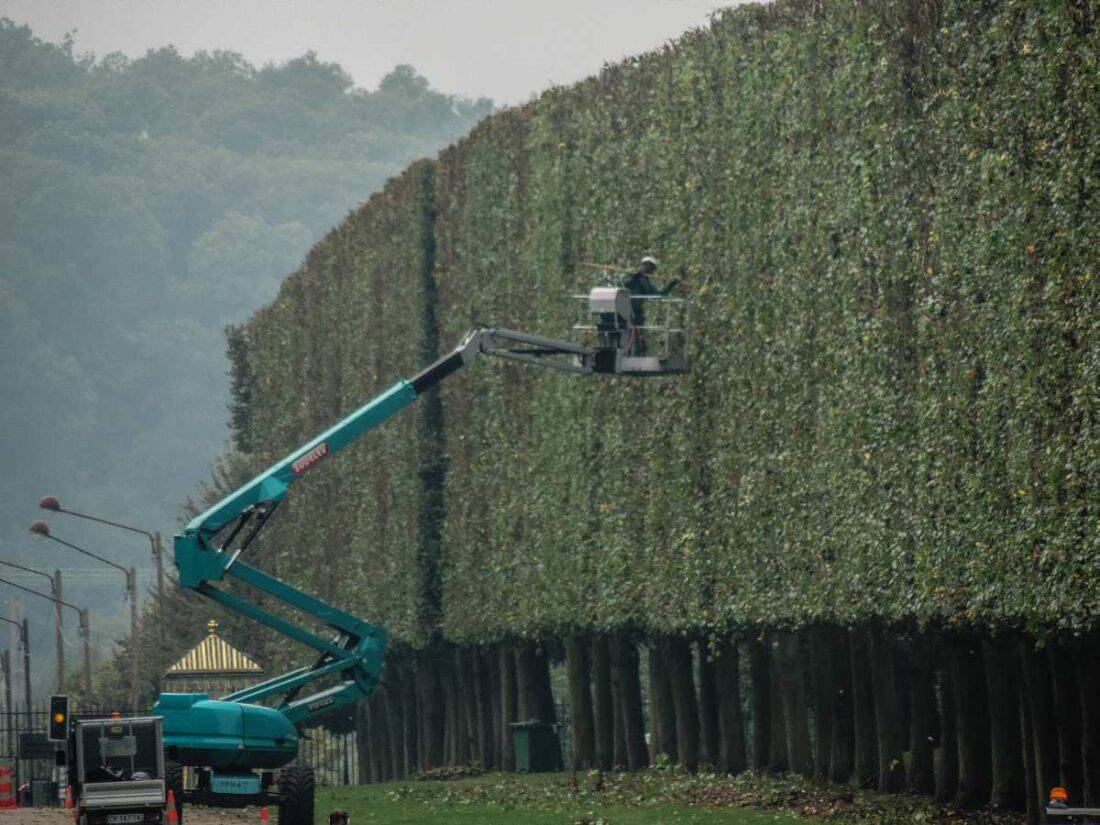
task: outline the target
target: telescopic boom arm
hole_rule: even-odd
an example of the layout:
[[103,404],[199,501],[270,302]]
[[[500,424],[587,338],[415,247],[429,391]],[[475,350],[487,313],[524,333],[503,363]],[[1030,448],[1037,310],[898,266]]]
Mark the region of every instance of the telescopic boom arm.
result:
[[[271,696],[282,696],[281,712],[295,725],[370,694],[380,677],[386,642],[385,631],[300,591],[239,560],[240,554],[249,546],[287,492],[288,488],[311,468],[373,430],[482,353],[580,374],[592,373],[596,354],[576,344],[508,330],[475,328],[452,351],[409,380],[399,382],[192,520],[175,539],[174,548],[180,584],[318,651],[318,658],[312,665],[273,678],[222,698],[228,702],[254,703]],[[335,639],[326,639],[213,584],[228,575],[287,604],[335,631]],[[327,675],[340,680],[332,687],[299,699],[296,694],[306,685]]]

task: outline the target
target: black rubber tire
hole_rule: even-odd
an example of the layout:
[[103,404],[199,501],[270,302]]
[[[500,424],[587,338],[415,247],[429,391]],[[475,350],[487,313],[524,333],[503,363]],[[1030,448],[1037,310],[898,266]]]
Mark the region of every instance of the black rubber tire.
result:
[[[183,825],[184,820],[182,794],[183,790],[183,766],[173,762],[165,762],[165,778],[166,798],[169,791],[173,792],[177,818],[179,825]],[[168,822],[168,811],[166,805],[165,814],[165,822]]]
[[315,792],[315,781],[312,769],[295,765],[282,768],[278,782],[280,799],[279,810],[279,825],[314,825]]

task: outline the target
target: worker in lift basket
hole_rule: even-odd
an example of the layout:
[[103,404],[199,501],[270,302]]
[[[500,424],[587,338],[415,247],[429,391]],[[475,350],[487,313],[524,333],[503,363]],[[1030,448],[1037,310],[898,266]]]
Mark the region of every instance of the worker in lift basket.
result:
[[[628,273],[623,285],[633,296],[667,296],[681,281],[677,279],[672,280],[662,289],[657,288],[649,276],[656,270],[658,263],[653,257],[645,256],[638,268]],[[635,355],[644,355],[646,346],[644,338],[640,330],[645,324],[645,300],[632,300],[635,329],[631,329],[629,350]]]

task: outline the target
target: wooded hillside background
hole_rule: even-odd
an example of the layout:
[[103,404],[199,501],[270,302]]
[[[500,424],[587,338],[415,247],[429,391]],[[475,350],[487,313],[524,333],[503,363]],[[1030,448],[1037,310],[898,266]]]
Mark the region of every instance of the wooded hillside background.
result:
[[[26,531],[41,495],[57,494],[68,508],[171,533],[180,504],[228,441],[225,412],[229,397],[222,330],[272,299],[284,274],[300,264],[310,246],[357,204],[415,158],[436,152],[491,111],[491,102],[441,95],[410,66],[398,66],[373,90],[355,88],[346,71],[309,53],[280,65],[254,66],[234,52],[218,51],[185,56],[168,46],[137,57],[81,54],[70,36],[58,44],[41,41],[28,27],[0,17],[0,350],[0,426],[5,454],[14,470],[0,479],[0,537],[7,557],[44,569],[67,568],[65,591],[76,604],[93,606],[92,630],[103,648],[129,624],[119,573],[31,538]],[[138,569],[142,593],[155,581],[146,541],[70,520],[55,525],[60,536]],[[21,610],[7,604],[7,615],[29,614],[35,658],[52,656],[52,606],[28,596]],[[77,657],[80,645],[73,627],[69,644]],[[33,576],[18,579],[34,589],[42,584]],[[189,630],[201,634],[205,617]]]

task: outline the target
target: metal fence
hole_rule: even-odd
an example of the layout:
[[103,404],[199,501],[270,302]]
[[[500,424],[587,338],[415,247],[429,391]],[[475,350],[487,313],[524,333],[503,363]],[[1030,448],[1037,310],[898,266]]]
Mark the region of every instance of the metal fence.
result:
[[357,732],[335,733],[323,728],[314,728],[304,731],[299,746],[297,764],[312,768],[318,785],[330,787],[359,784],[359,750],[357,742]]

